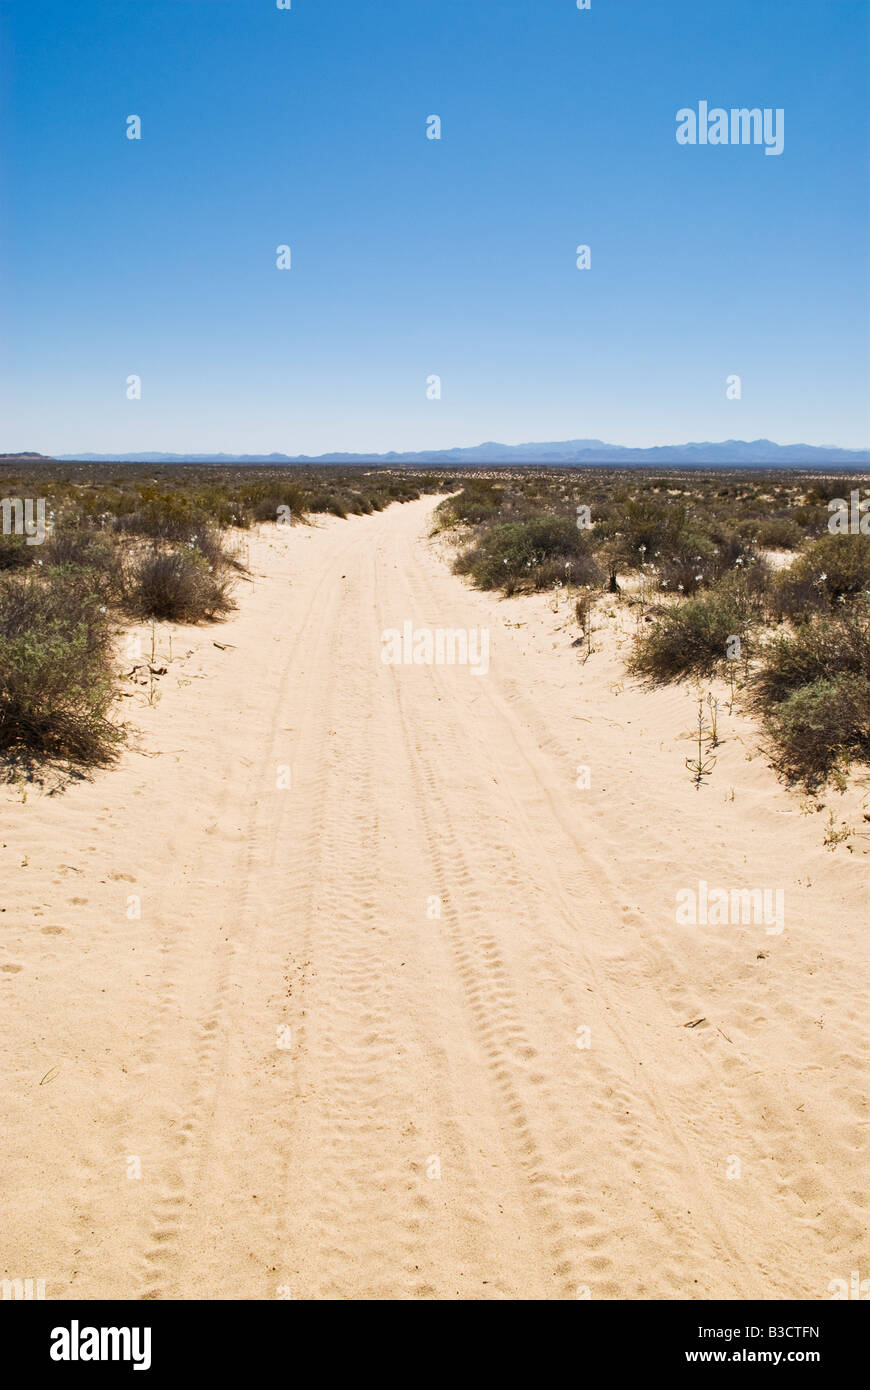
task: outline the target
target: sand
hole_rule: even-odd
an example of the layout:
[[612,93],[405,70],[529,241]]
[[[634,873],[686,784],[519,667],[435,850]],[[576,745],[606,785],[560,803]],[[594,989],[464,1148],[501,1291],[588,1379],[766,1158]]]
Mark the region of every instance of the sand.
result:
[[[723,712],[716,767],[698,790],[685,767],[696,704],[690,686],[646,692],[623,675],[633,616],[604,607],[587,661],[567,606],[543,596],[505,600],[472,591],[449,571],[443,541],[427,541],[434,500],[423,499],[381,514],[256,535],[238,614],[215,628],[158,628],[159,700],[128,681],[122,711],[139,732],[117,768],[53,795],[4,787],[0,932],[0,1149],[5,1195],[0,1278],[45,1279],[46,1298],[811,1298],[831,1298],[830,1281],[870,1274],[862,1152],[867,1122],[865,1038],[868,994],[867,837],[825,848],[829,813],[866,831],[867,784],[811,801],[777,783],[748,720]],[[404,624],[490,629],[489,674],[458,666],[389,666],[380,661],[382,632]],[[785,925],[677,923],[676,894],[702,881],[712,886],[783,889]]]

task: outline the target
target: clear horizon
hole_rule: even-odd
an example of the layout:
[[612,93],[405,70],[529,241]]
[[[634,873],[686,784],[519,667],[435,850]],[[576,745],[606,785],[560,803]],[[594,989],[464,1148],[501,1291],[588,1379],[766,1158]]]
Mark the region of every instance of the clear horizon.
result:
[[[8,133],[1,156],[0,277],[5,326],[0,353],[3,452],[301,454],[415,452],[590,437],[635,448],[761,438],[832,448],[866,449],[870,441],[868,200],[870,0],[699,6],[692,0],[660,5],[576,4],[445,0],[436,7],[299,0],[287,11],[268,0],[154,1],[145,6],[0,0],[0,113]],[[769,114],[780,145],[704,142],[717,112],[752,107]],[[699,111],[698,143],[680,143],[678,114]],[[442,139],[427,139],[427,121],[438,114]],[[291,269],[277,269],[280,246],[291,247]],[[590,247],[590,269],[577,269],[578,246]],[[141,139],[127,139],[130,116],[141,118]],[[737,375],[742,398],[727,399],[727,379]],[[141,379],[141,399],[126,399],[131,376]],[[442,398],[426,398],[436,375]]]
[[[433,445],[421,450],[351,450],[323,449],[320,455],[308,455],[314,458],[343,453],[376,454],[444,453],[467,449],[478,449],[490,444],[498,448],[543,447],[589,441],[579,438],[562,440],[527,440],[511,441],[491,439],[478,441],[472,444]],[[811,446],[804,439],[784,442],[759,437],[752,440],[739,439],[670,441],[666,443],[628,446],[612,440],[599,440],[593,441],[605,447],[651,449],[655,448],[678,449],[709,446],[718,448],[730,444],[746,446],[756,443],[770,444],[782,449],[808,447],[838,450],[846,446],[828,444]],[[121,455],[135,453],[145,454],[158,453],[179,456],[225,454],[229,457],[252,455],[279,455],[295,458],[305,454],[291,454],[282,449],[268,449],[210,450],[194,448],[182,450],[143,447],[137,450],[121,450]],[[69,458],[80,455],[101,453],[105,451],[90,450],[68,451],[59,451],[57,456]],[[870,452],[870,446],[864,445],[849,451]],[[15,452],[1,449],[0,454]]]

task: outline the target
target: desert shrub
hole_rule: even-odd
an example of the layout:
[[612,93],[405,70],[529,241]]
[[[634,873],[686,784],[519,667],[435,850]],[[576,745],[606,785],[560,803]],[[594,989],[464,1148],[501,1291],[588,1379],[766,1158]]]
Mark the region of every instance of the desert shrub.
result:
[[870,753],[870,603],[860,600],[832,611],[807,615],[792,631],[777,633],[762,649],[759,667],[753,678],[752,701],[772,739],[774,762],[791,778],[798,778],[811,786],[823,780],[847,757],[867,758]]
[[144,499],[141,505],[135,510],[115,518],[115,528],[127,534],[170,542],[187,541],[201,528],[206,528],[212,524],[212,518],[206,511],[183,493],[154,494],[154,489],[143,489]]
[[666,550],[657,554],[650,563],[655,567],[662,587],[689,595],[693,594],[701,587],[712,582],[721,571],[717,562],[717,548],[709,538],[695,533],[682,533],[670,542]]
[[40,558],[44,567],[51,571],[62,570],[70,582],[74,580],[104,604],[117,605],[122,602],[124,593],[124,563],[122,551],[110,535],[85,528],[66,527],[56,529],[42,548]]
[[806,493],[806,500],[810,503],[823,504],[827,509],[827,504],[835,499],[848,496],[848,488],[853,485],[845,478],[841,476],[830,478],[816,478]]
[[742,651],[745,655],[750,614],[747,602],[741,594],[727,589],[708,592],[680,601],[660,611],[650,627],[637,637],[628,665],[629,672],[658,683],[689,675],[712,676],[723,666],[728,657],[728,638],[739,637]]
[[774,517],[757,523],[754,529],[755,542],[762,548],[792,550],[799,549],[803,542],[803,531],[797,521],[790,517]]
[[663,586],[672,590],[677,589],[689,595],[703,588],[711,587],[726,579],[729,574],[744,571],[759,562],[753,541],[749,534],[732,524],[723,527],[711,518],[706,531],[696,528],[683,530],[661,551],[654,562]]
[[194,513],[198,524],[211,531],[220,531],[235,526],[248,526],[252,519],[249,508],[245,504],[244,499],[235,488],[229,489],[214,484],[200,487],[192,500]]
[[767,559],[760,554],[750,553],[745,559],[741,559],[718,580],[713,588],[713,592],[732,597],[747,622],[761,622],[770,617],[770,591],[775,572]]
[[825,507],[800,504],[793,509],[792,515],[797,524],[806,531],[816,534],[820,534],[826,530],[830,514]]
[[585,632],[588,627],[596,596],[594,592],[587,591],[575,600],[574,610],[576,622],[581,629]]
[[36,557],[38,546],[28,545],[26,537],[13,534],[0,533],[0,571],[23,569],[31,565]]
[[824,782],[834,770],[853,757],[870,760],[870,680],[857,674],[841,672],[831,676],[820,677],[795,689],[782,701],[765,712],[764,721],[774,745],[774,762],[791,780],[799,780],[812,787]]
[[253,487],[246,488],[241,497],[238,509],[241,524],[241,517],[259,522],[275,521],[279,515],[279,507],[288,507],[292,519],[300,519],[307,507],[307,499],[303,488],[292,483],[280,484],[271,483]]
[[189,547],[182,550],[152,551],[138,558],[132,567],[127,594],[127,606],[136,616],[180,622],[196,622],[214,618],[229,611],[234,605],[229,593],[230,584],[226,575],[210,566],[205,556],[195,548]]
[[188,542],[188,546],[192,548],[205,559],[212,571],[216,573],[226,569],[244,573],[245,566],[240,559],[237,546],[221,532],[209,526],[201,526]]
[[830,610],[833,605],[850,601],[864,593],[870,593],[870,536],[826,533],[810,545],[780,577],[776,590],[776,596],[781,614],[793,618],[823,610]]
[[436,520],[439,526],[444,529],[458,525],[467,525],[476,526],[494,519],[498,515],[503,496],[503,489],[486,479],[472,479],[467,481],[461,491],[441,502],[436,509]]
[[60,759],[83,765],[107,764],[115,753],[123,734],[106,716],[113,698],[110,621],[98,599],[84,590],[76,578],[59,569],[49,578],[0,576],[0,748],[5,754],[46,759]]
[[347,517],[347,511],[341,500],[334,494],[316,491],[309,497],[308,508],[309,512],[322,514],[327,513],[343,518]]
[[765,644],[761,652],[761,666],[755,678],[755,689],[763,705],[768,706],[782,701],[799,688],[835,674],[854,674],[870,680],[870,607],[860,604],[834,613],[813,615],[792,631],[778,633]]
[[617,500],[604,512],[600,512],[596,529],[601,539],[609,542],[609,551],[619,568],[629,570],[637,569],[646,564],[655,563],[661,553],[674,553],[681,543],[679,539],[687,530],[688,511],[685,502],[649,497],[640,497],[633,499]]
[[39,558],[49,565],[93,569],[111,569],[116,562],[116,548],[109,537],[103,533],[86,527],[69,526],[56,528],[41,550]]
[[790,570],[780,572],[773,582],[771,595],[772,609],[778,622],[787,617],[796,623],[807,621],[812,615],[831,610],[828,597],[818,579],[807,573],[795,572],[793,565]]
[[728,520],[720,519],[711,510],[703,513],[691,509],[685,500],[652,496],[619,499],[598,509],[596,532],[612,576],[618,571],[653,570],[664,588],[690,595],[701,588],[713,585],[739,563],[747,563],[755,553],[750,524],[729,514]]
[[510,594],[522,588],[537,589],[548,587],[558,580],[564,583],[600,583],[601,571],[591,547],[588,532],[581,531],[570,516],[540,516],[528,520],[496,524],[486,531],[455,561],[454,572],[470,575],[479,588],[500,589]]
[[759,519],[751,514],[747,515],[742,510],[728,520],[727,527],[728,533],[739,537],[744,546],[748,543],[755,546],[757,535],[760,524]]
[[417,499],[420,495],[419,487],[408,478],[390,478],[387,483],[387,495],[391,500],[408,501]]

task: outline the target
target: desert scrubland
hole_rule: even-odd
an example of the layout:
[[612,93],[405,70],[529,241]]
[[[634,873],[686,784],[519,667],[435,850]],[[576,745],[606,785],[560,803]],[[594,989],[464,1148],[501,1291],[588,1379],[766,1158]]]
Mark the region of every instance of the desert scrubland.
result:
[[0,1278],[45,1280],[46,1298],[831,1298],[868,1264],[866,1183],[868,944],[867,920],[870,538],[860,531],[866,479],[784,473],[501,469],[461,476],[446,472],[60,467],[3,478],[5,495],[47,499],[47,535],[0,537],[0,740],[4,762],[0,952],[0,1152],[7,1191]]

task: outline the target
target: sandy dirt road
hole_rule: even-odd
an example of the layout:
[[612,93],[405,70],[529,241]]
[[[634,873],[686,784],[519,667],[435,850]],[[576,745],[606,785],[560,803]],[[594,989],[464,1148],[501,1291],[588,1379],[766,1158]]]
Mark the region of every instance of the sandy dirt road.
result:
[[[784,813],[766,840],[752,837],[762,801],[700,815],[683,775],[670,803],[664,773],[606,720],[595,726],[596,791],[574,785],[595,708],[578,692],[577,673],[506,626],[496,600],[467,590],[425,541],[433,502],[424,499],[375,516],[263,535],[252,547],[255,584],[228,625],[179,633],[160,705],[128,711],[143,733],[118,769],[63,794],[4,805],[0,1040],[3,1050],[2,1167],[7,1209],[0,1245],[2,1277],[45,1277],[48,1297],[193,1298],[487,1298],[828,1297],[828,1280],[867,1262],[861,1151],[867,1121],[857,1065],[867,981],[854,968],[867,952],[852,865],[817,898],[798,896],[783,939],[746,928],[676,929],[673,887],[701,871],[775,882],[770,835],[804,872],[805,823]],[[385,666],[380,634],[408,620],[416,626],[491,628],[490,673],[476,678],[467,667]],[[812,849],[819,874],[831,857]]]

